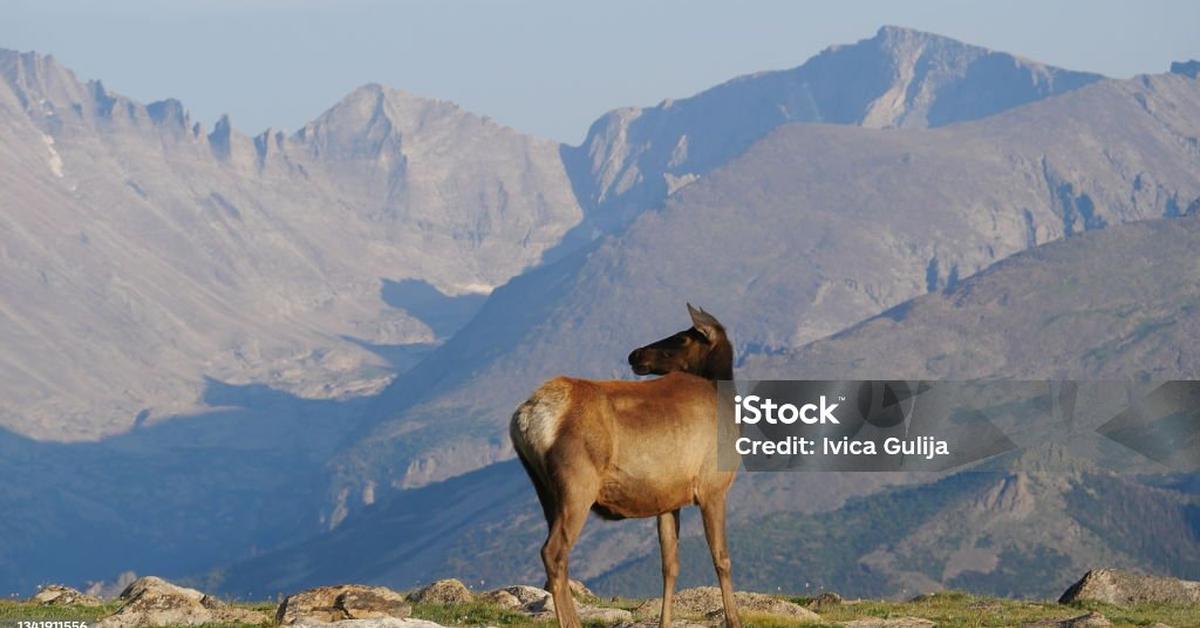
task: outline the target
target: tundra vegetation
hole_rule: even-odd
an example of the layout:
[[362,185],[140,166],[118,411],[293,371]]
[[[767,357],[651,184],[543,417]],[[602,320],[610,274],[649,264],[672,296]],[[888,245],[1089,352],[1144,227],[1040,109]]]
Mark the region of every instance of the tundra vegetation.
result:
[[[1094,612],[1104,616],[1115,627],[1166,625],[1178,628],[1200,626],[1200,611],[1193,605],[1150,603],[1122,606],[1093,602],[1058,603],[1048,600],[1017,600],[948,591],[907,601],[867,600],[849,600],[817,609],[818,621],[797,620],[782,616],[761,614],[747,610],[741,612],[744,624],[749,627],[840,626],[860,620],[913,618],[926,620],[932,624],[912,622],[908,625],[934,625],[945,628],[1014,626],[1030,623],[1065,620]],[[477,599],[472,601],[452,604],[420,603],[413,605],[411,617],[435,622],[445,626],[553,626],[554,618],[537,618],[494,602]],[[114,612],[121,603],[107,600],[98,606],[43,606],[28,601],[0,600],[0,624],[19,620],[52,621],[82,620],[93,623]],[[263,620],[258,626],[271,627],[279,625],[274,618],[276,603],[267,601],[230,603],[239,608],[261,612]],[[633,611],[646,601],[630,598],[611,598],[597,602],[597,606]],[[816,597],[780,595],[778,599],[806,606],[814,603]],[[711,619],[677,611],[678,619],[714,623]],[[212,624],[216,626],[255,626],[251,624]],[[588,626],[601,626],[605,624],[584,621]]]

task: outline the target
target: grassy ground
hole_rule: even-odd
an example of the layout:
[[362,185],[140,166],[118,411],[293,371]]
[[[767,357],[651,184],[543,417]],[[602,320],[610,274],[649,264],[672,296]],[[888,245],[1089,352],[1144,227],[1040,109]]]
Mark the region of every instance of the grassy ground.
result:
[[[0,628],[11,628],[18,621],[83,621],[92,624],[117,610],[121,604],[116,601],[108,601],[100,606],[43,606],[17,601],[0,599]],[[258,628],[274,625],[273,617],[276,605],[268,602],[235,603],[233,606],[261,611],[263,615],[263,624],[254,625],[242,624],[219,625],[223,628]],[[187,628],[216,628],[201,626],[190,626]]]
[[76,620],[93,622],[115,611],[121,605],[116,602],[109,602],[97,607],[77,606],[40,606],[17,601],[0,599],[0,625],[8,626],[12,622],[20,620],[36,621],[51,620]]
[[[1159,622],[1178,628],[1194,628],[1200,625],[1200,608],[1189,606],[1143,605],[1127,608],[1102,604],[1064,605],[1052,602],[1023,601],[971,595],[958,592],[946,592],[906,602],[866,601],[848,603],[822,610],[820,615],[831,623],[867,617],[917,617],[932,620],[940,627],[954,628],[995,627],[1017,626],[1023,623],[1049,619],[1064,619],[1095,611],[1101,613],[1116,626],[1147,626]],[[808,602],[803,598],[791,598],[798,603]]]
[[[1101,613],[1117,627],[1149,626],[1159,622],[1178,628],[1200,628],[1200,608],[1193,606],[1143,605],[1126,608],[1101,604],[1061,605],[1056,603],[1013,600],[946,592],[907,602],[869,600],[848,602],[821,610],[822,623],[802,624],[782,618],[743,612],[743,621],[747,628],[788,628],[792,626],[839,626],[838,622],[873,617],[885,618],[914,617],[929,619],[946,628],[1007,627],[1044,619],[1063,619],[1094,611]],[[411,616],[451,626],[542,626],[552,622],[534,622],[524,614],[481,602],[455,605],[416,604]],[[114,611],[120,605],[111,602],[99,607],[45,607],[0,599],[0,627],[11,626],[14,620],[83,620],[91,623]],[[237,606],[262,611],[265,626],[273,625],[274,604],[263,602]],[[602,604],[632,610],[641,600],[613,600]],[[792,597],[791,601],[803,604],[809,599]]]

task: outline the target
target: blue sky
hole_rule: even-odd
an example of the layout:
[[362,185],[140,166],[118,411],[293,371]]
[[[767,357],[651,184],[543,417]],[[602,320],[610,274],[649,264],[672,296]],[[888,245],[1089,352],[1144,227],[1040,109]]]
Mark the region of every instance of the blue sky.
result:
[[577,144],[595,117],[616,106],[653,104],[667,97],[683,97],[741,73],[795,66],[828,45],[868,38],[884,23],[931,31],[1048,63],[1120,77],[1165,71],[1170,61],[1200,56],[1200,3],[1191,0],[986,2],[931,0],[917,2],[873,1],[812,2],[676,0],[651,1],[413,0],[108,0],[0,0],[0,47],[51,53],[85,78],[100,78],[110,88],[145,102],[176,96],[207,126],[226,111],[240,130],[254,134],[268,127],[296,129],[361,84],[376,81],[422,95],[446,99],[524,131]]

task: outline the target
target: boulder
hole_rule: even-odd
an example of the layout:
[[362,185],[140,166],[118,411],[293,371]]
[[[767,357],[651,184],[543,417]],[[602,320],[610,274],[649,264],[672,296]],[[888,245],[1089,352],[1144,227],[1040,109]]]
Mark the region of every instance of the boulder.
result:
[[[576,612],[582,623],[597,623],[607,625],[622,625],[633,622],[633,614],[629,611],[622,609],[593,606],[576,602]],[[525,606],[524,610],[536,621],[548,621],[555,618],[555,607],[552,596],[547,594],[543,599]]]
[[1099,613],[1095,612],[1090,612],[1086,614],[1070,618],[1058,620],[1051,619],[1022,624],[1022,628],[1099,628],[1111,626],[1111,622],[1105,617]]
[[595,624],[597,623],[609,626],[613,626],[622,625],[633,621],[633,617],[631,612],[623,609],[582,605],[577,605],[577,614],[582,622]]
[[124,602],[117,611],[97,623],[102,628],[122,628],[130,626],[154,626],[232,623],[261,624],[268,619],[263,613],[231,607],[213,597],[196,590],[175,585],[156,577],[142,577],[130,584],[118,597]]
[[33,596],[29,599],[29,603],[45,606],[98,606],[103,602],[97,597],[85,594],[73,588],[62,585],[52,584],[43,587]]
[[477,596],[478,600],[492,604],[506,609],[515,610],[522,608],[523,605],[518,597],[503,589],[500,589],[486,592]]
[[467,587],[460,581],[456,579],[443,579],[432,583],[408,596],[409,601],[417,603],[458,604],[472,601],[473,596]]
[[600,601],[599,597],[595,594],[583,583],[577,580],[571,579],[569,585],[572,595],[577,602],[581,602],[587,604],[594,604]]
[[275,618],[280,625],[291,625],[305,619],[321,622],[368,619],[382,619],[386,618],[401,619],[409,617],[411,608],[402,595],[388,588],[353,584],[319,587],[290,595],[282,601],[276,609]]
[[[512,610],[517,610],[526,614],[536,621],[548,621],[554,619],[555,607],[551,594],[546,590],[526,585],[515,585],[480,594],[477,599],[487,601]],[[607,625],[628,624],[633,621],[633,615],[627,610],[597,606],[587,601],[598,602],[599,598],[577,581],[572,581],[572,592],[577,613],[582,621]]]
[[[797,604],[765,594],[746,592],[735,592],[735,599],[740,613],[748,612],[786,617],[799,621],[819,621],[821,617],[812,611]],[[716,587],[697,587],[678,591],[674,597],[673,609],[676,615],[702,616],[711,619],[723,618],[724,609],[720,589]],[[653,598],[644,602],[634,610],[634,615],[641,619],[656,618],[661,613],[662,598]]]
[[515,585],[491,592],[493,593],[504,592],[516,598],[519,607],[525,607],[542,601],[550,596],[549,592],[543,589],[526,585]]
[[1086,573],[1082,579],[1066,590],[1058,601],[1065,604],[1080,601],[1093,601],[1119,605],[1128,605],[1140,603],[1200,604],[1200,582],[1181,580],[1175,578],[1143,575],[1128,571],[1105,569],[1095,569]]
[[848,628],[930,628],[936,625],[936,623],[927,619],[914,617],[899,617],[895,618],[863,618],[839,623],[838,625]]
[[[520,606],[526,606],[532,603],[539,602],[551,593],[543,589],[527,585],[515,585],[487,592],[480,598],[499,603],[503,606],[506,601],[499,593],[505,592],[514,596],[520,601]],[[577,580],[570,580],[570,589],[573,597],[577,603],[593,605],[600,603],[600,598],[581,582]]]

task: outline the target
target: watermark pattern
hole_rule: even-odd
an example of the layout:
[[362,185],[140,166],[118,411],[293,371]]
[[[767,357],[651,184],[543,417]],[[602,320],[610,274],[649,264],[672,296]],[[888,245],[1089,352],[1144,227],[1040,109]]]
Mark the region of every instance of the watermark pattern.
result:
[[743,464],[747,471],[943,471],[994,464],[1043,472],[1086,470],[1137,473],[1200,472],[1200,381],[1145,382],[1113,381],[814,381],[772,380],[766,381],[720,382],[719,463],[726,470]]
[[90,622],[85,620],[47,619],[0,619],[0,628],[90,628]]

